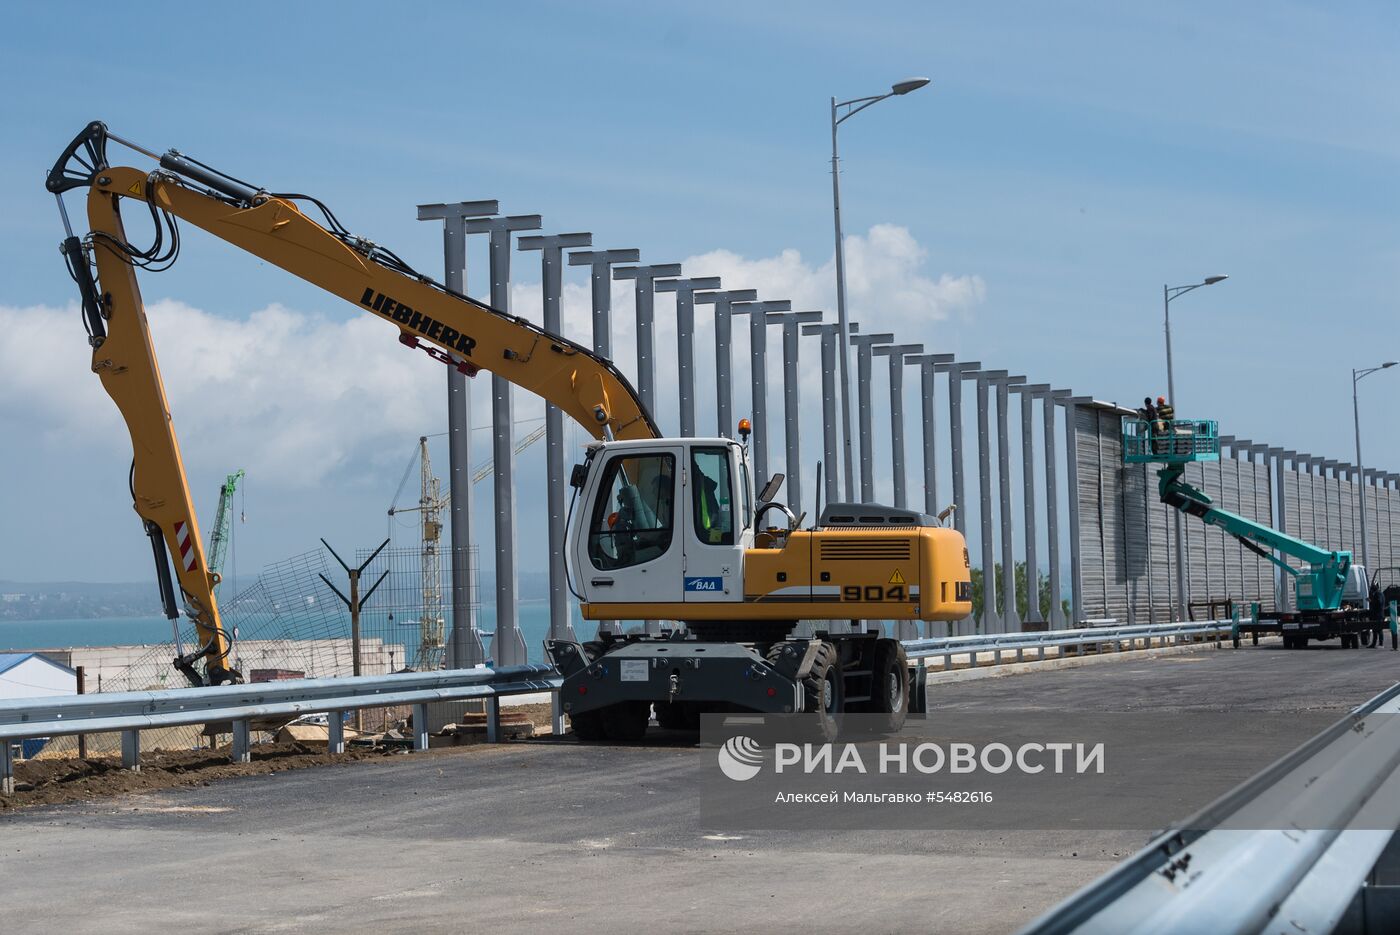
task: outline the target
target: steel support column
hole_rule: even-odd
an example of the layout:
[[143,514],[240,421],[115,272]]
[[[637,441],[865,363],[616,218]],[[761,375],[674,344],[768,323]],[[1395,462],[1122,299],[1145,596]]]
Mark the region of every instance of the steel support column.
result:
[[569,253],[569,266],[587,266],[591,267],[592,343],[594,352],[611,361],[613,356],[611,335],[612,289],[611,266],[620,263],[633,263],[639,261],[639,250],[634,248],[580,251]]
[[[1048,568],[1051,610],[1049,623],[1052,629],[1065,629],[1069,624],[1064,610],[1060,543],[1059,500],[1058,478],[1059,466],[1057,457],[1055,417],[1057,404],[1072,396],[1072,390],[1052,390],[1045,398],[1043,404],[1043,434],[1045,461]],[[1072,437],[1067,437],[1067,447],[1072,443]]]
[[[827,504],[840,502],[840,465],[838,448],[839,440],[836,388],[837,374],[836,354],[839,335],[839,324],[804,325],[801,332],[805,335],[819,335],[821,343],[822,369],[823,477],[824,493]],[[849,332],[853,334],[859,330],[857,323],[852,322],[848,324]]]
[[[492,373],[492,392],[495,530],[496,620],[492,656],[498,666],[524,665],[528,660],[528,652],[518,627],[518,584],[516,572],[517,545],[514,470],[513,411],[512,384],[505,378]],[[491,279],[491,305],[498,310],[510,314],[511,236],[514,231],[538,229],[542,224],[539,214],[468,220],[465,224],[466,234],[480,233],[489,235],[489,264]]]
[[905,446],[904,389],[903,377],[907,357],[923,354],[923,344],[903,344],[899,345],[886,345],[874,348],[872,353],[888,357],[890,400],[891,456],[893,499],[894,506],[901,509],[908,509],[907,484],[905,460],[906,450]]
[[999,525],[1001,560],[1002,625],[1004,632],[1019,632],[1021,628],[1019,611],[1016,598],[1014,544],[1011,499],[1011,473],[1009,443],[1009,393],[1011,385],[1025,383],[1026,376],[1007,376],[996,381],[997,393],[998,472]]
[[662,280],[654,282],[655,290],[663,292],[674,292],[676,296],[677,334],[677,360],[679,384],[678,402],[680,433],[682,437],[696,437],[694,356],[695,294],[698,290],[718,289],[722,281],[717,277],[691,278]]
[[875,503],[872,424],[872,408],[870,390],[872,374],[872,356],[874,345],[893,343],[894,335],[890,333],[851,335],[848,342],[856,347],[857,367],[857,384],[856,397],[858,404],[858,429],[860,452],[860,470],[859,475],[860,503]]
[[800,405],[799,337],[801,329],[821,320],[823,314],[819,311],[768,314],[768,324],[781,324],[783,347],[784,439],[787,493],[783,501],[799,516],[803,515],[802,476],[800,433],[801,410]]
[[920,354],[906,357],[905,363],[920,367],[921,389],[921,420],[922,468],[925,514],[936,516],[939,511],[938,500],[936,453],[937,449],[936,386],[937,364],[950,364],[955,356],[951,354]]
[[[486,652],[477,624],[471,550],[472,475],[471,452],[471,385],[465,375],[453,368],[448,368],[449,527],[452,545],[451,560],[452,622],[446,665],[453,668],[471,667],[485,662]],[[467,294],[465,219],[495,215],[500,211],[495,199],[454,203],[417,205],[417,220],[442,220],[444,225],[444,284],[455,293]]]
[[750,329],[752,448],[756,491],[763,488],[769,477],[767,456],[768,444],[767,417],[767,374],[766,370],[767,328],[770,322],[769,313],[791,311],[790,300],[766,300],[730,304],[731,314],[748,314]]
[[1021,384],[1011,388],[1021,396],[1021,441],[1023,493],[1024,554],[1027,588],[1027,610],[1023,622],[1025,630],[1046,630],[1044,616],[1040,608],[1038,534],[1038,521],[1036,505],[1034,450],[1034,413],[1036,399],[1045,397],[1050,391],[1050,384]]
[[[576,641],[570,613],[567,576],[565,564],[566,511],[565,494],[568,487],[565,472],[563,412],[555,406],[546,404],[546,440],[549,598],[551,639]],[[591,245],[591,233],[581,232],[547,236],[527,236],[519,238],[517,245],[520,251],[541,250],[543,325],[547,331],[562,336],[564,332],[561,305],[563,278],[563,250]]]
[[976,373],[976,405],[979,488],[979,522],[980,548],[983,578],[983,617],[980,622],[982,631],[988,633],[1004,632],[1001,613],[997,611],[998,579],[993,524],[990,409],[990,389],[993,381],[1006,378],[1009,372],[1003,370],[987,370]]
[[935,371],[948,373],[949,417],[952,495],[954,508],[953,527],[966,536],[966,499],[963,451],[964,429],[962,415],[962,381],[976,379],[975,373],[981,368],[980,362],[951,362],[946,364],[935,364]]
[[1078,405],[1094,402],[1091,396],[1067,397],[1060,401],[1064,407],[1064,422],[1065,426],[1071,573],[1071,603],[1070,614],[1067,624],[1071,626],[1084,615],[1084,603],[1080,535],[1076,420]]
[[655,415],[657,409],[655,394],[655,354],[654,321],[655,279],[681,275],[681,264],[653,264],[642,266],[617,268],[612,271],[614,280],[634,280],[634,291],[636,327],[637,360],[636,364],[638,397],[648,411]]
[[[639,261],[639,250],[635,248],[577,251],[569,254],[569,266],[590,266],[592,329],[592,346],[595,353],[607,360],[612,361],[612,279],[610,271],[612,265],[620,263],[633,263]],[[617,621],[604,620],[598,622],[597,633],[621,633],[621,627]]]
[[732,318],[734,305],[754,301],[757,295],[756,290],[729,290],[696,294],[695,302],[715,305],[714,320],[716,364],[715,370],[717,435],[726,438],[735,438],[736,422],[733,415],[732,340]]

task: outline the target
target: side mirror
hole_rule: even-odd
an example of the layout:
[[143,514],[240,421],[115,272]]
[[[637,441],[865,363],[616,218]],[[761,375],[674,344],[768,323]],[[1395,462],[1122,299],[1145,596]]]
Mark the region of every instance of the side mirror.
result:
[[772,502],[780,489],[785,479],[785,475],[780,472],[771,476],[768,481],[759,493],[757,501],[761,504]]
[[585,485],[589,467],[585,464],[575,464],[572,468],[569,483],[572,488],[580,489]]

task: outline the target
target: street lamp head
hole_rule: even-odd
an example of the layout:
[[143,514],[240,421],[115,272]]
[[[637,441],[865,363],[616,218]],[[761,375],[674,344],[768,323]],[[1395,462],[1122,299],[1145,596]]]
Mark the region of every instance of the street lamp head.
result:
[[1381,365],[1381,369],[1384,369],[1396,366],[1400,362],[1394,361],[1389,361],[1391,362],[1386,362]]
[[924,77],[910,77],[894,84],[891,89],[892,93],[896,95],[903,95],[923,87],[929,84],[931,79]]
[[1212,285],[1225,280],[1229,278],[1228,275],[1215,275],[1207,277],[1203,280],[1203,285]]

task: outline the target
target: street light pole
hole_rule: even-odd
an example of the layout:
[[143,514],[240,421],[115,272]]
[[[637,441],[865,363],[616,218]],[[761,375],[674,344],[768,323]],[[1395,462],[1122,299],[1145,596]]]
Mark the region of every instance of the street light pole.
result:
[[1390,361],[1374,367],[1352,370],[1353,378],[1353,399],[1358,495],[1360,512],[1361,544],[1361,565],[1370,571],[1367,511],[1366,510],[1365,471],[1362,459],[1359,414],[1358,384],[1360,380],[1373,373],[1396,366],[1397,361]]
[[1173,286],[1164,285],[1163,289],[1164,301],[1164,324],[1168,387],[1168,400],[1173,407],[1177,406],[1177,401],[1174,391],[1170,321],[1170,302],[1180,296],[1203,286],[1213,285],[1230,278],[1226,275],[1216,275],[1207,277],[1201,282],[1183,286]]
[[889,97],[903,95],[928,85],[930,78],[914,77],[895,83],[888,93],[838,102],[835,97],[831,98],[831,116],[833,204],[835,239],[835,260],[837,280],[838,342],[838,353],[841,388],[841,401],[843,448],[843,470],[846,500],[855,500],[855,486],[852,447],[852,430],[849,369],[849,341],[850,333],[846,297],[844,249],[840,207],[838,137],[837,131],[840,124],[862,110]]
[[[1170,304],[1173,299],[1203,286],[1209,286],[1228,279],[1228,275],[1215,275],[1207,277],[1198,283],[1174,287],[1164,284],[1163,290],[1164,302],[1164,325],[1168,389],[1168,400],[1174,410],[1177,404],[1174,388],[1170,323]],[[1175,538],[1176,578],[1176,601],[1175,616],[1184,621],[1189,603],[1186,593],[1185,553],[1183,524],[1180,512],[1175,512],[1173,518]],[[1169,425],[1167,431],[1172,431]]]

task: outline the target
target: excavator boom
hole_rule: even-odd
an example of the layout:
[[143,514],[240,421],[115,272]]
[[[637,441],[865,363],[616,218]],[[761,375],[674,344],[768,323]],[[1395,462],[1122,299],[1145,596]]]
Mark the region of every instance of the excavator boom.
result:
[[[63,192],[86,189],[89,233],[79,238],[70,229],[62,249],[79,290],[93,354],[92,366],[128,423],[134,454],[130,485],[134,507],[150,537],[166,616],[176,620],[175,583],[198,632],[199,647],[175,662],[196,683],[238,680],[229,663],[230,640],[222,625],[213,591],[217,578],[206,560],[135,270],[165,268],[178,251],[177,219],[186,221],[341,298],[397,327],[398,340],[470,375],[486,369],[543,398],[581,423],[596,439],[654,439],[661,433],[626,378],[609,362],[587,348],[448,289],[413,270],[389,250],[349,233],[323,205],[307,196],[269,193],[173,151],[161,157],[112,135],[101,122],[88,125],[62,153],[46,180],[68,225]],[[125,232],[121,210],[124,199],[148,210],[156,226],[156,242],[147,250],[134,247]],[[148,170],[109,166],[106,152],[109,140],[124,144],[160,163]],[[335,349],[307,347],[308,363],[336,367]],[[303,201],[321,209],[325,225],[301,211]],[[174,555],[175,582],[171,580],[167,555]],[[202,677],[194,665],[202,657],[206,666]]]

